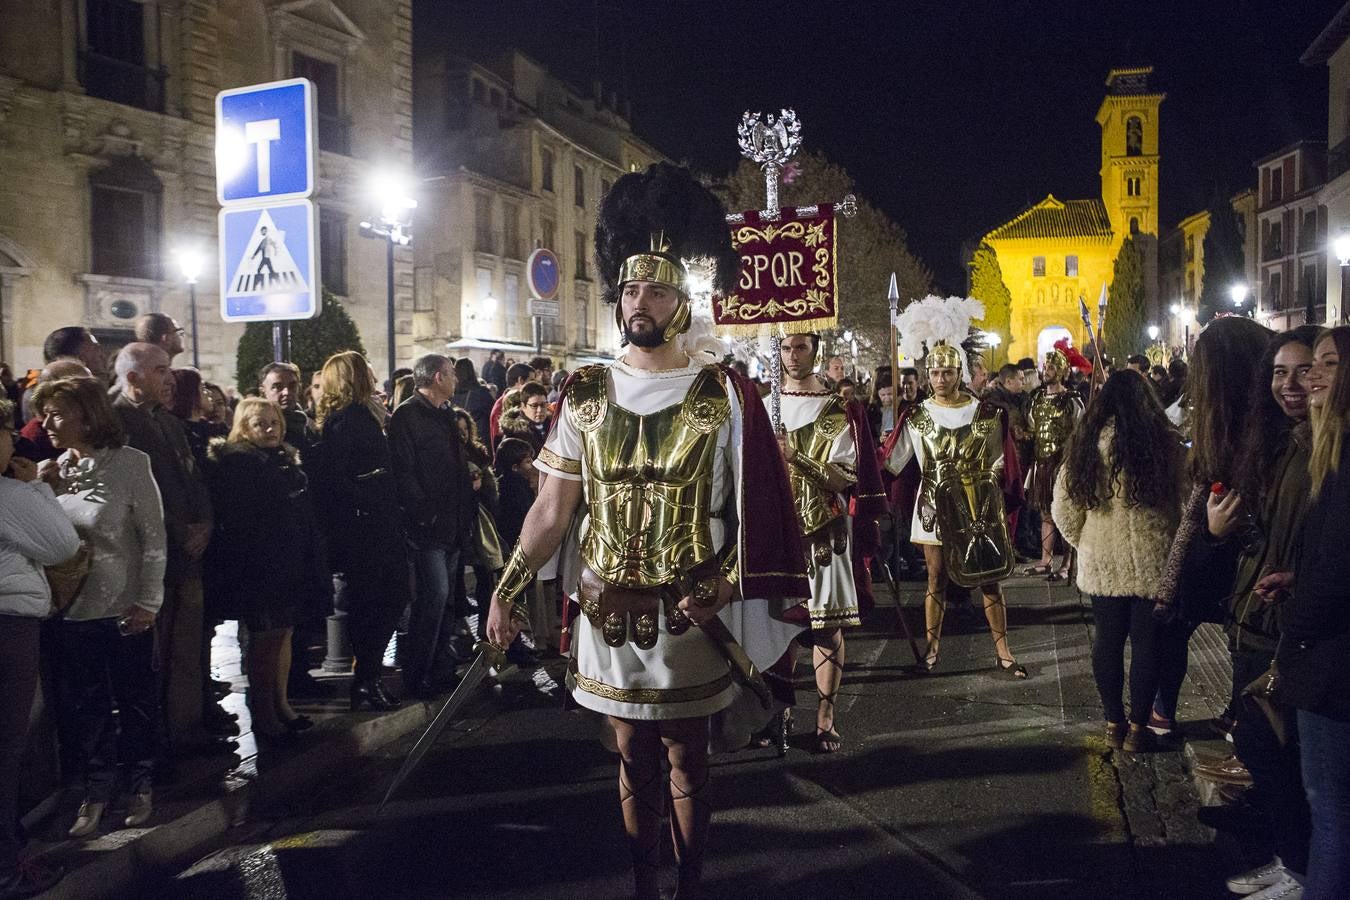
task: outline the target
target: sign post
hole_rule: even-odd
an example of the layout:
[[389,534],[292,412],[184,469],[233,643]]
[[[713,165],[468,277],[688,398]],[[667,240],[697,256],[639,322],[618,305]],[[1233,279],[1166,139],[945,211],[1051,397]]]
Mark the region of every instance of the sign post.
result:
[[283,321],[312,318],[320,312],[322,292],[319,263],[317,211],[311,199],[317,184],[316,98],[314,85],[308,79],[298,78],[224,90],[216,96],[216,156],[217,198],[222,207],[219,217],[220,289],[221,317],[227,322],[273,321],[274,355],[280,360],[286,356]]
[[529,257],[526,266],[527,284],[532,296],[528,304],[528,311],[531,317],[534,347],[537,353],[542,350],[542,319],[547,318],[553,320],[559,319],[561,311],[558,296],[561,278],[561,269],[556,255],[549,248],[536,248]]

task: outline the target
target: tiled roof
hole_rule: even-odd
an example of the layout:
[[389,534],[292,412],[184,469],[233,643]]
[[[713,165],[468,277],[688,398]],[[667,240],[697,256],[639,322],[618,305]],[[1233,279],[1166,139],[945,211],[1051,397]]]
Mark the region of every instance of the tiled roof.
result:
[[988,233],[985,240],[1035,238],[1033,239],[1056,238],[1110,237],[1112,233],[1109,218],[1102,202],[1096,199],[1060,201],[1049,194],[1046,199],[1022,212],[1011,220]]

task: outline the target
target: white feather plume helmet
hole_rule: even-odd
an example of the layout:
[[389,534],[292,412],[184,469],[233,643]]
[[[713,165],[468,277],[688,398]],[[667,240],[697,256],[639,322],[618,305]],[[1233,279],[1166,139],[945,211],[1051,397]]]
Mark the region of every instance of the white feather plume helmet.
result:
[[969,381],[971,376],[968,359],[962,344],[968,338],[972,320],[982,320],[985,314],[983,302],[967,297],[929,295],[908,305],[896,316],[895,325],[899,333],[898,344],[903,355],[917,360],[923,358],[939,344],[944,343],[956,349],[961,359],[963,380]]

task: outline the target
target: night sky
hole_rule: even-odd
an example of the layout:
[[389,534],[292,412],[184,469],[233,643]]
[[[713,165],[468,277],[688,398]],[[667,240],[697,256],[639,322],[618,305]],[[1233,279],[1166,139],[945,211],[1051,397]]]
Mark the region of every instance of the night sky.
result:
[[454,41],[473,33],[496,49],[514,44],[582,88],[596,78],[632,101],[634,130],[662,151],[703,171],[726,172],[739,160],[734,129],[744,109],[795,108],[803,123],[803,148],[820,150],[855,176],[860,193],[891,215],[909,234],[910,248],[934,271],[939,289],[965,292],[960,247],[1052,191],[1060,200],[1099,197],[1097,110],[1110,67],[1154,65],[1154,88],[1163,91],[1160,192],[1164,228],[1204,206],[1217,188],[1231,193],[1256,183],[1252,161],[1299,138],[1326,139],[1326,67],[1303,67],[1297,59],[1340,7],[1341,0],[1264,0],[1260,2],[1181,0],[1154,3],[818,0],[814,3],[697,2],[522,2],[518,0],[419,0],[416,28],[422,40],[439,31]]

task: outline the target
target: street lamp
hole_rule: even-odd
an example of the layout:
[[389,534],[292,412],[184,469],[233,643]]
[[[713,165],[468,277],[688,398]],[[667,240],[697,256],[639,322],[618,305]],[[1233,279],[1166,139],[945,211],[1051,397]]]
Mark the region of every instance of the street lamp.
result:
[[187,246],[177,249],[175,256],[182,275],[189,287],[189,304],[193,367],[200,370],[196,292],[196,285],[204,263],[204,256],[194,247]]
[[1230,286],[1230,297],[1235,307],[1241,308],[1248,295],[1248,289],[1246,285],[1242,283],[1238,283]]
[[[1340,317],[1343,321],[1346,307],[1346,276],[1347,268],[1350,268],[1350,230],[1343,229],[1333,242],[1333,250],[1338,260],[1339,266],[1341,292],[1340,303]],[[1335,321],[1328,316],[1329,324],[1335,324]],[[1331,313],[1330,308],[1326,312]]]
[[1150,342],[1156,342],[1160,335],[1160,329],[1157,325],[1151,324],[1147,327],[1147,332]]
[[386,244],[387,278],[387,315],[388,373],[390,388],[392,392],[396,359],[395,330],[395,278],[394,251],[396,246],[408,246],[412,241],[411,214],[418,202],[410,196],[406,179],[393,172],[381,172],[376,175],[370,186],[371,198],[380,211],[378,222],[364,221],[360,222],[360,234],[365,237],[384,240]]

